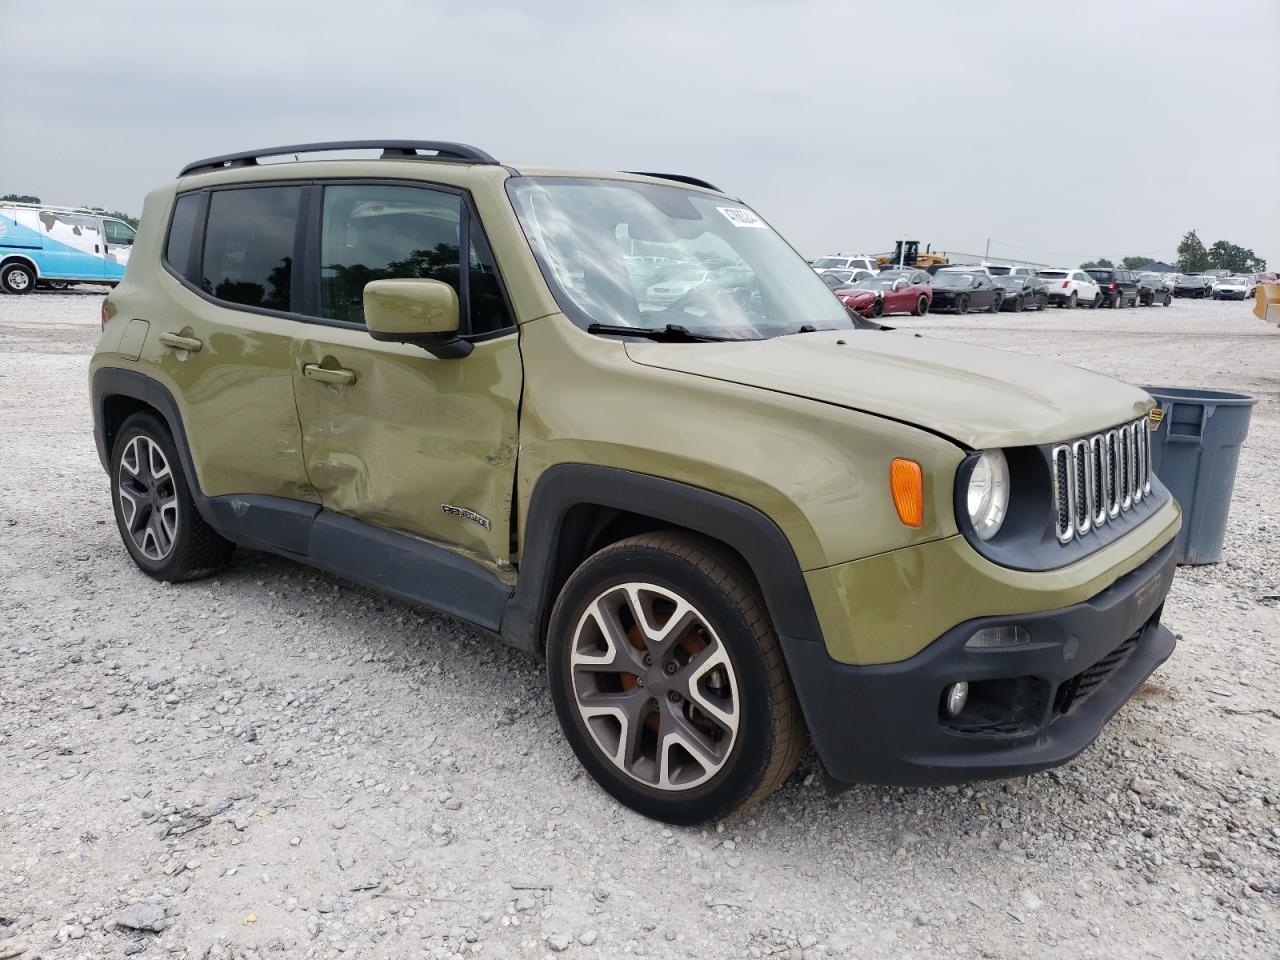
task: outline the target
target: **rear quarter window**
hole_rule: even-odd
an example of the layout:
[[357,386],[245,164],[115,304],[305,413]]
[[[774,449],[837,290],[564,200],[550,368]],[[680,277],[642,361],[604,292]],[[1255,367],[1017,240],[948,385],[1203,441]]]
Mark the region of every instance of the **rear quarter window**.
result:
[[190,261],[192,252],[195,248],[195,241],[200,201],[199,194],[188,194],[177,197],[171,217],[165,249],[164,260],[171,270],[183,277],[194,282],[196,271]]

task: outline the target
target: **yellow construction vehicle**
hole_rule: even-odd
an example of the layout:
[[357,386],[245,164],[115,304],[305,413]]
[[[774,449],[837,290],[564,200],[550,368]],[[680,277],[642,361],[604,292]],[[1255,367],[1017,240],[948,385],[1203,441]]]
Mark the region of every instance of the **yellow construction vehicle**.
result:
[[900,266],[917,267],[924,270],[932,266],[939,266],[949,264],[949,259],[944,255],[931,253],[931,249],[928,245],[922,254],[919,250],[919,242],[912,240],[901,240],[896,242],[893,254],[877,257],[876,265],[880,267]]

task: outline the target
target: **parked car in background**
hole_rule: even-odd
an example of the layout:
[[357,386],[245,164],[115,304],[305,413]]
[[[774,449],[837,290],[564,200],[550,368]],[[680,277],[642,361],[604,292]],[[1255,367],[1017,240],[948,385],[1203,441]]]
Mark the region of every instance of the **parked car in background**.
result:
[[688,295],[696,289],[718,278],[718,274],[698,267],[684,267],[648,287],[645,293],[645,298],[649,304],[660,305],[672,304]]
[[1030,267],[996,264],[984,264],[987,273],[992,276],[1021,276],[1028,277],[1035,276],[1036,271]]
[[875,317],[895,313],[909,313],[915,316],[922,316],[928,312],[932,298],[932,287],[926,283],[914,283],[907,277],[892,277],[876,276],[861,280],[852,285],[839,288],[834,292],[846,306],[863,316]]
[[989,277],[994,276],[986,265],[979,264],[959,265],[953,264],[951,265],[941,265],[929,268],[931,273],[935,275],[945,272],[956,273],[979,273]]
[[962,315],[971,310],[988,310],[993,313],[1000,310],[1005,292],[994,284],[993,279],[984,273],[948,270],[935,273],[933,280],[931,308],[935,310],[947,310]]
[[1175,280],[1174,293],[1175,297],[1195,298],[1199,299],[1208,296],[1211,291],[1211,287],[1206,285],[1206,277],[1196,274],[1179,274]]
[[822,274],[829,270],[865,270],[873,274],[876,269],[874,258],[866,255],[849,255],[840,254],[821,257],[812,262],[812,267],[817,273]]
[[1057,306],[1073,309],[1082,304],[1091,307],[1099,305],[1100,291],[1097,283],[1089,274],[1079,269],[1046,269],[1038,271],[1037,276],[1045,285],[1048,292],[1050,303]]
[[1001,309],[1014,312],[1021,312],[1027,309],[1041,311],[1047,306],[1049,298],[1048,290],[1043,282],[1034,276],[1014,275],[1003,275],[993,278],[994,284],[1005,292]]
[[1239,276],[1230,276],[1219,279],[1212,291],[1212,298],[1216,300],[1244,300],[1251,297],[1255,285],[1251,278]]
[[907,267],[900,268],[895,267],[882,269],[876,276],[893,278],[904,277],[914,284],[922,284],[929,285],[932,281],[932,275],[922,269]]
[[876,275],[873,271],[863,270],[850,270],[837,269],[820,272],[819,275],[826,284],[833,289],[842,286],[847,286]]
[[1138,302],[1138,287],[1135,275],[1129,270],[1114,268],[1088,268],[1084,271],[1091,276],[1100,288],[1102,299],[1097,305],[1117,308],[1125,306],[1136,306]]
[[1141,273],[1136,275],[1136,280],[1138,287],[1138,303],[1145,306],[1151,306],[1158,302],[1165,306],[1169,306],[1173,297],[1173,281],[1166,274],[1152,273]]
[[11,294],[31,293],[37,286],[60,287],[79,282],[107,284],[114,287],[123,276],[135,236],[135,230],[128,224],[93,210],[6,201],[0,204],[0,288]]

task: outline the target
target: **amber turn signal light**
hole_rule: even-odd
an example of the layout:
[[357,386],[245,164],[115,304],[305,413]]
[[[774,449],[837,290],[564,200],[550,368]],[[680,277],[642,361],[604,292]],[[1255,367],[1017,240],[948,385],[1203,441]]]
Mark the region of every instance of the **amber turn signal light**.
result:
[[922,470],[918,463],[909,459],[895,458],[891,463],[890,480],[891,490],[897,514],[902,523],[911,527],[920,527],[923,521],[923,491]]

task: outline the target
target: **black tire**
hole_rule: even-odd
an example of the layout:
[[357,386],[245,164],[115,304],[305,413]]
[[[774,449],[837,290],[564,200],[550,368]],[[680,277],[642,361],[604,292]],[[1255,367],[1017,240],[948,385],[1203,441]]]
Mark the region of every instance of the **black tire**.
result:
[[872,318],[880,318],[884,313],[884,303],[882,298],[878,298],[874,300],[869,312]]
[[1113,309],[1119,309],[1123,302],[1123,296],[1119,291],[1110,298],[1109,308]]
[[968,309],[968,299],[967,295],[961,295],[956,299],[955,306],[955,313],[958,315],[963,315],[967,313]]
[[1077,308],[1078,304],[1078,299],[1077,292],[1073,290],[1066,302],[1065,307],[1073,310]]
[[[142,571],[155,579],[167,582],[181,582],[213,574],[228,562],[235,546],[219,535],[199,515],[189,489],[180,457],[167,427],[155,414],[139,412],[127,418],[118,432],[112,447],[110,463],[110,479],[113,510],[122,541],[130,555]],[[150,556],[135,539],[135,533],[156,507],[144,505],[135,507],[133,518],[127,518],[121,490],[125,469],[121,463],[135,438],[156,445],[166,462],[170,482],[162,485],[165,493],[176,505],[176,516],[167,549],[158,556]],[[161,484],[150,483],[154,489]]]
[[1014,312],[1022,312],[1026,309],[1025,300],[1021,295],[1015,298],[1013,309]]
[[1168,308],[1171,304],[1172,296],[1167,291],[1164,296],[1163,305]]
[[[552,699],[563,731],[580,762],[603,789],[620,802],[646,816],[674,824],[695,824],[736,814],[752,807],[783,783],[795,767],[808,742],[804,722],[772,624],[748,572],[720,551],[716,543],[691,534],[669,531],[633,537],[603,548],[580,565],[564,586],[552,612],[547,643],[547,667]],[[591,606],[611,588],[638,580],[678,594],[694,607],[718,637],[728,655],[736,685],[737,735],[717,772],[704,782],[678,790],[646,783],[619,768],[596,741],[579,709],[572,666],[576,630]]]
[[0,269],[0,287],[8,293],[16,295],[29,294],[36,289],[38,278],[30,266],[22,262],[11,262]]
[[922,294],[917,300],[915,307],[911,314],[918,317],[926,315],[929,309],[929,299]]

